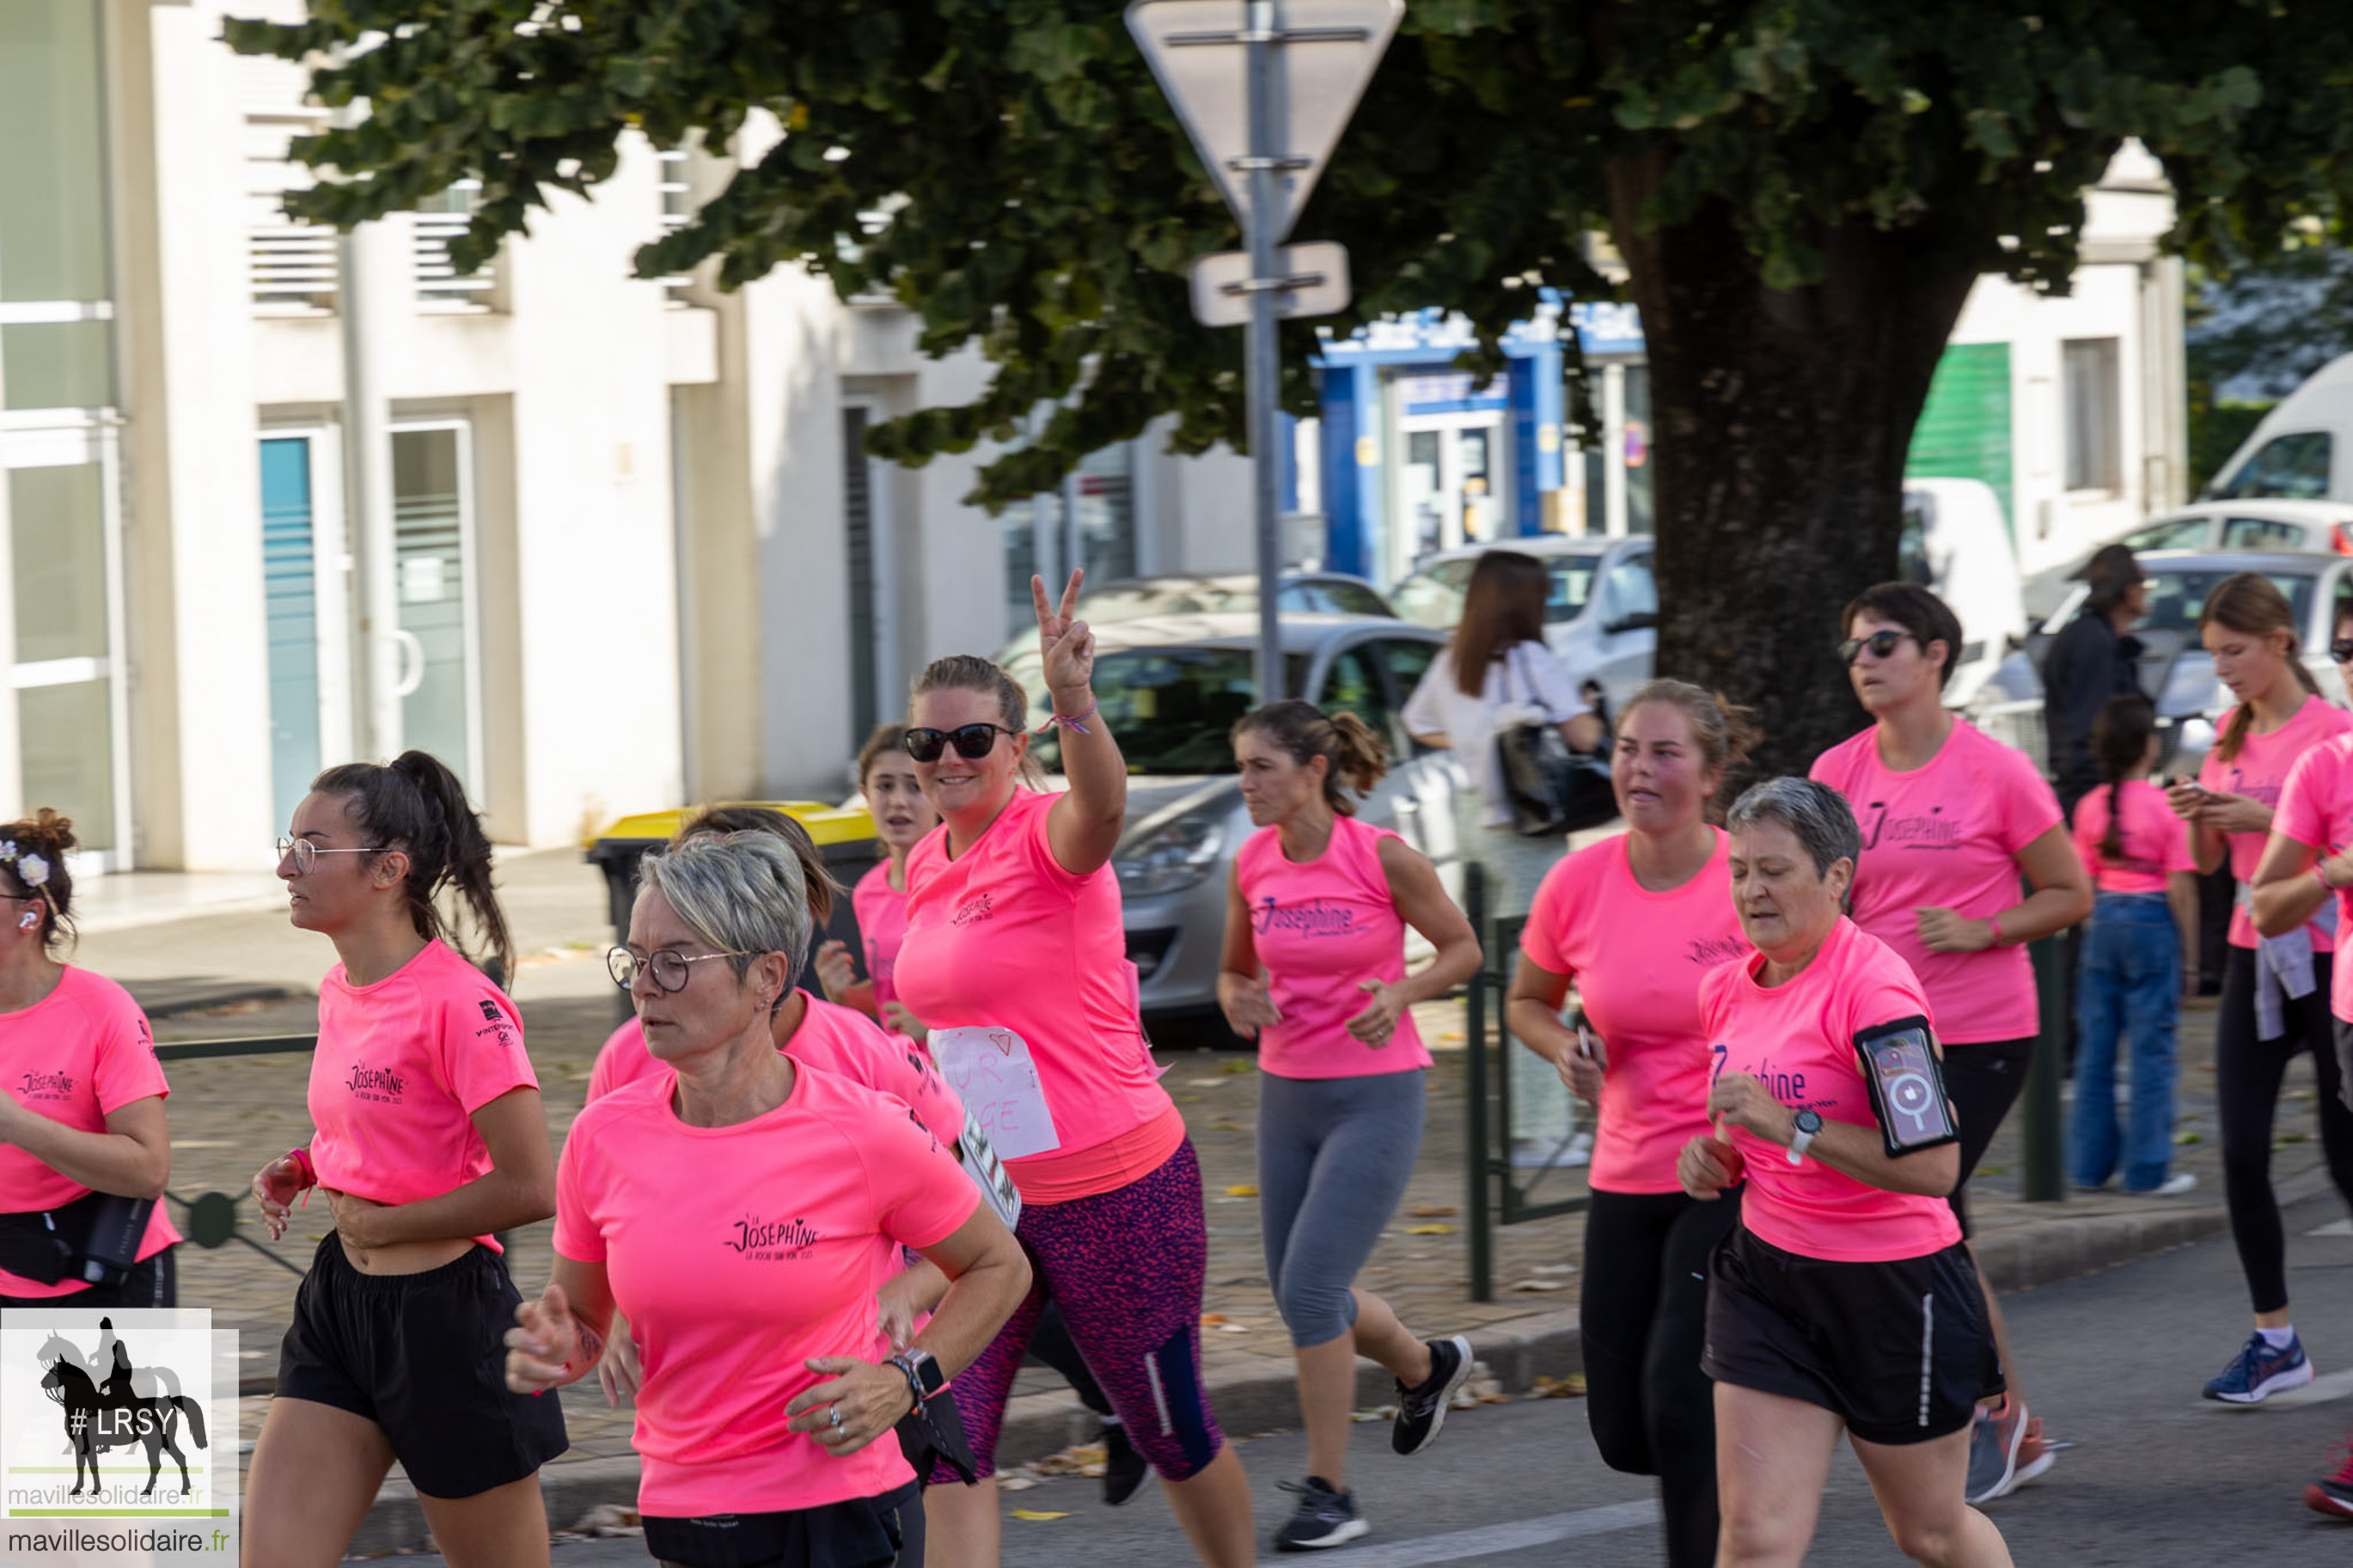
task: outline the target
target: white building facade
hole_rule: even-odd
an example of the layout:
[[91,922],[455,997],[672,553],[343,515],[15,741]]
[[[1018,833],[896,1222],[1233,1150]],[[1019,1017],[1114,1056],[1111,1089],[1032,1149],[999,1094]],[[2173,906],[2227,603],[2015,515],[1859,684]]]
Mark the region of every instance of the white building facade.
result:
[[[1027,617],[1026,573],[1084,563],[1095,574],[1240,568],[1250,560],[1247,468],[1231,456],[1175,460],[1148,439],[1100,453],[1061,492],[995,518],[961,501],[985,453],[902,470],[864,458],[859,432],[891,415],[971,395],[986,374],[976,356],[922,360],[912,315],[888,301],[843,305],[824,284],[788,271],[727,296],[698,279],[637,280],[632,255],[728,176],[725,163],[632,144],[594,203],[562,197],[477,276],[456,275],[444,243],[467,211],[463,190],[363,231],[380,266],[344,268],[334,235],[286,224],[277,200],[307,174],[285,161],[287,137],[321,125],[298,68],[230,53],[218,8],[142,0],[0,0],[0,519],[9,541],[0,623],[16,701],[0,703],[0,817],[47,805],[74,816],[93,868],[260,868],[310,775],[362,752],[364,674],[349,476],[345,314],[364,313],[366,375],[386,404],[398,737],[451,763],[504,843],[572,842],[621,812],[712,798],[839,797],[864,729],[898,712],[910,674],[944,652],[994,652]],[[294,20],[289,0],[235,8]]]

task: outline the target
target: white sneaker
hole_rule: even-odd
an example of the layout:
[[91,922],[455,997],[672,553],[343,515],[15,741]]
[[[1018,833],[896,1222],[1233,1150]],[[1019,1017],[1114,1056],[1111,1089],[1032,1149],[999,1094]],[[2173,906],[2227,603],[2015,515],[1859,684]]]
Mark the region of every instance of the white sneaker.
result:
[[2200,1183],[2195,1173],[2179,1172],[2169,1176],[2157,1187],[2144,1190],[2124,1189],[2130,1195],[2164,1197],[2181,1194],[2196,1188]]

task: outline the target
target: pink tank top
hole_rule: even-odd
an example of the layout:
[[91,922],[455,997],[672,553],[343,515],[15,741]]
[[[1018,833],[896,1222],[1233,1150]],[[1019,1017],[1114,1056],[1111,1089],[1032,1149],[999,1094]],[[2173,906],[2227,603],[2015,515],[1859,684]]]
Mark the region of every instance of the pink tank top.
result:
[[1285,857],[1278,827],[1265,827],[1247,839],[1237,856],[1236,875],[1249,913],[1252,944],[1282,1022],[1261,1032],[1258,1046],[1261,1069],[1281,1077],[1307,1079],[1377,1075],[1425,1068],[1432,1061],[1409,1013],[1402,1016],[1389,1042],[1376,1048],[1351,1036],[1345,1024],[1368,1005],[1363,981],[1394,982],[1404,976],[1404,926],[1379,859],[1379,841],[1398,837],[1349,816],[1337,816],[1325,851],[1312,862],[1293,862]]

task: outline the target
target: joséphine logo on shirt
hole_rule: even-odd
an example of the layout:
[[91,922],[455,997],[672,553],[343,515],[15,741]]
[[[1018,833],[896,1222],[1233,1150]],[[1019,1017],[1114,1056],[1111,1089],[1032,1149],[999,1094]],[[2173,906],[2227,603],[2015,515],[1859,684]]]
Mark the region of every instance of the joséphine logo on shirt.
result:
[[[1804,1070],[1789,1071],[1778,1068],[1767,1054],[1750,1073],[1773,1099],[1793,1110],[1811,1108],[1819,1110],[1833,1109],[1839,1104],[1836,1097],[1809,1096]],[[1721,1078],[1728,1064],[1729,1046],[1722,1042],[1711,1046],[1710,1084]]]
[[793,1261],[807,1258],[824,1237],[820,1232],[797,1216],[781,1221],[748,1215],[730,1223],[733,1235],[723,1239],[723,1244],[745,1258],[765,1261]]
[[1692,938],[1688,944],[1688,960],[1697,965],[1712,967],[1741,958],[1749,951],[1745,939],[1736,936],[1719,936],[1711,938]]
[[60,1070],[41,1071],[34,1070],[19,1074],[20,1100],[62,1101],[70,1098],[76,1080],[72,1076]]
[[1892,815],[1885,802],[1873,801],[1866,807],[1862,847],[1866,851],[1878,847],[1883,841],[1888,847],[1926,850],[1946,850],[1959,847],[1968,825],[1957,816],[1947,816],[1942,806],[1932,806],[1926,814]]
[[1260,908],[1253,911],[1253,931],[1261,936],[1276,931],[1310,937],[1338,937],[1352,933],[1355,910],[1345,906],[1330,903],[1319,897],[1289,906],[1281,905],[1272,895],[1262,899]]
[[368,1067],[364,1061],[355,1060],[351,1065],[346,1086],[354,1098],[379,1103],[401,1104],[406,1086],[406,1079],[393,1068]]
[[952,923],[960,927],[979,921],[985,921],[993,918],[992,895],[987,892],[983,892],[960,902],[952,915]]

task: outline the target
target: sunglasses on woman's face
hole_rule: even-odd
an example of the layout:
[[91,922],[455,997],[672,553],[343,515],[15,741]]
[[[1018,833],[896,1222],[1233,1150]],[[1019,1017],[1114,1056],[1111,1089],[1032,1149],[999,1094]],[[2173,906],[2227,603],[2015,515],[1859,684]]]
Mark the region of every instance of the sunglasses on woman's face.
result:
[[2331,657],[2338,663],[2353,663],[2353,638],[2337,638],[2330,643]]
[[1848,638],[1838,644],[1837,650],[1841,663],[1851,666],[1862,651],[1868,650],[1876,661],[1890,658],[1905,639],[1920,640],[1915,634],[1894,629],[1883,629],[1864,638]]
[[913,760],[922,764],[938,761],[944,746],[952,744],[958,755],[967,760],[977,760],[987,755],[995,746],[997,734],[1015,735],[1020,732],[994,723],[977,722],[945,731],[925,727],[907,729],[904,735],[904,748]]

